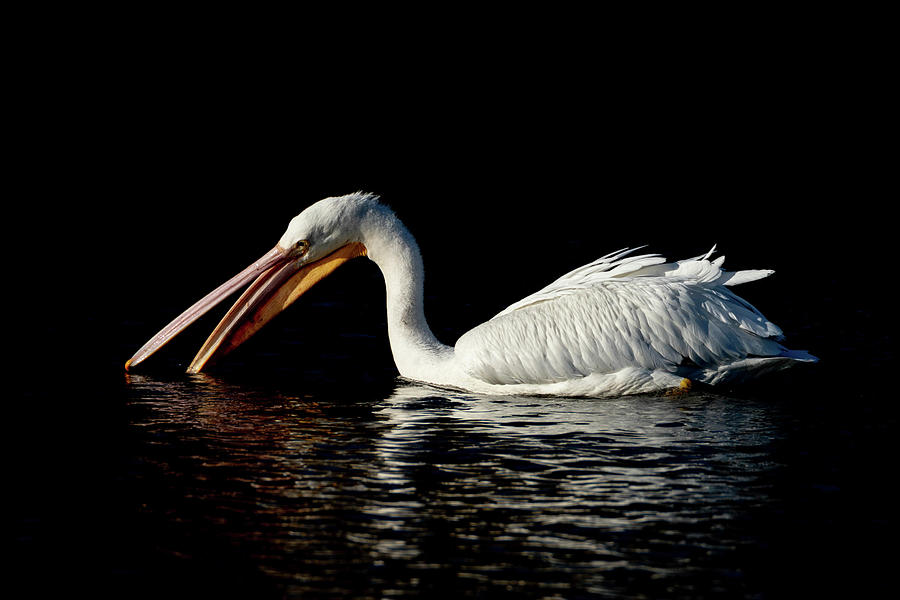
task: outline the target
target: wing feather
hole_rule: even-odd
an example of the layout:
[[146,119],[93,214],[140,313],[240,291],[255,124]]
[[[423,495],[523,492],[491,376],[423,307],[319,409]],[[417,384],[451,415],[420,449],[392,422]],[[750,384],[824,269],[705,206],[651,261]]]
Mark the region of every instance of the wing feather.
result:
[[751,305],[724,287],[766,276],[772,271],[722,271],[722,257],[709,261],[714,249],[705,255],[669,264],[659,255],[626,256],[633,250],[623,249],[566,274],[548,286],[506,309],[489,321],[464,334],[456,344],[457,357],[469,375],[490,383],[551,383],[599,373],[613,373],[628,366],[675,371],[689,361],[702,369],[752,356],[776,356],[785,350],[777,342],[782,332]]

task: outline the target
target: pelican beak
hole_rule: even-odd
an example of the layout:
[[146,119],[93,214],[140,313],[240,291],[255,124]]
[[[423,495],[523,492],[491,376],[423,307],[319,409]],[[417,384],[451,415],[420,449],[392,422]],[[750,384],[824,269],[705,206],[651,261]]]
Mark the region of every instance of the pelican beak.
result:
[[360,243],[350,243],[319,260],[309,261],[278,246],[190,307],[144,344],[125,365],[126,370],[145,360],[184,329],[237,290],[253,281],[215,328],[187,369],[188,373],[198,373],[208,364],[231,351],[248,339],[264,325],[312,287],[350,259],[366,255],[366,248]]

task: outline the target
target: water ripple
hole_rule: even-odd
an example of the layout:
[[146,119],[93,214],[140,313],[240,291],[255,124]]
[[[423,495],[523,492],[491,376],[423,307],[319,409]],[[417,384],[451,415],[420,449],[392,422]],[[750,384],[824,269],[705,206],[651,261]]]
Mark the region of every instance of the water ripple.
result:
[[[737,573],[735,557],[760,556],[752,520],[779,510],[768,494],[781,467],[770,453],[780,434],[765,405],[707,394],[598,400],[481,397],[401,383],[387,398],[359,389],[351,400],[235,385],[206,376],[164,381],[134,376],[129,385],[135,488],[148,521],[168,528],[159,541],[162,551],[184,555],[202,551],[206,544],[223,544],[252,564],[285,596],[406,597],[454,589],[458,597],[515,593],[517,597],[653,595],[692,596],[698,591],[753,592],[753,580]],[[186,535],[203,537],[202,543],[184,546]]]

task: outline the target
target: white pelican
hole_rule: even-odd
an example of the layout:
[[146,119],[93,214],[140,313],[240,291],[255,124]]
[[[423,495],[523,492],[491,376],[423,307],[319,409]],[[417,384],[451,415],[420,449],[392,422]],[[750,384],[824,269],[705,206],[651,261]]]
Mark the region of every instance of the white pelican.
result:
[[344,262],[365,255],[379,267],[385,280],[389,339],[394,361],[401,375],[411,380],[480,393],[579,396],[606,396],[690,387],[690,380],[715,384],[818,359],[806,352],[788,350],[779,343],[783,332],[727,287],[767,277],[773,270],[723,271],[723,256],[710,261],[714,249],[705,255],[672,263],[657,254],[633,255],[630,248],[614,252],[565,275],[461,336],[454,348],[438,342],[426,322],[423,309],[423,263],[416,241],[399,219],[375,195],[360,193],[320,200],[292,219],[276,247],[188,309],[153,337],[126,364],[126,369],[139,363],[228,295],[255,279],[214,330],[187,370],[198,373],[206,364],[241,344],[273,317]]

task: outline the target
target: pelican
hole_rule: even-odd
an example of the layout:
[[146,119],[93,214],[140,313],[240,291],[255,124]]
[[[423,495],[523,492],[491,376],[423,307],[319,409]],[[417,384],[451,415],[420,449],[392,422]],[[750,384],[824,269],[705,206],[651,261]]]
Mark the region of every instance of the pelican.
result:
[[409,380],[476,393],[600,397],[689,388],[692,381],[715,385],[818,360],[806,351],[789,350],[780,344],[783,332],[751,305],[728,288],[769,276],[773,270],[724,271],[722,257],[711,259],[715,249],[693,258],[670,263],[658,254],[634,254],[639,248],[618,250],[570,272],[461,336],[453,348],[438,341],[426,323],[423,307],[423,263],[417,242],[391,209],[375,195],[359,192],[318,201],[292,219],[276,247],[186,310],[141,347],[125,365],[126,370],[142,362],[199,317],[232,293],[250,284],[209,337],[186,370],[195,373],[244,342],[272,318],[341,265],[354,258],[367,257],[379,267],[385,281],[388,332],[393,358],[400,375]]

